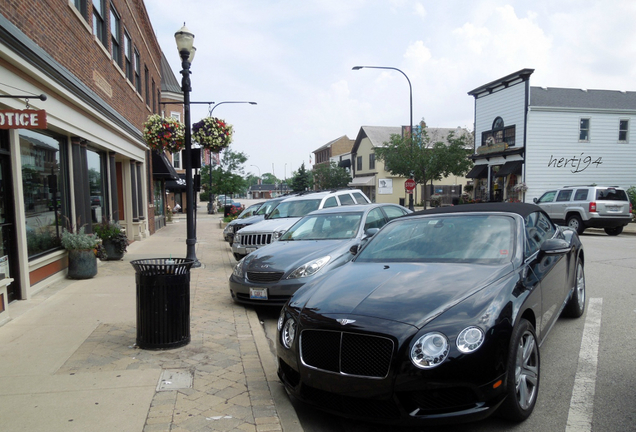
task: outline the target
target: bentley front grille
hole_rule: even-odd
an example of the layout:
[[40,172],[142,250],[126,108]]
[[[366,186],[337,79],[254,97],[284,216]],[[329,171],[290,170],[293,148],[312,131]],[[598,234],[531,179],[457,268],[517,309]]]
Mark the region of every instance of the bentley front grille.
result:
[[374,378],[383,378],[388,376],[394,344],[391,339],[384,337],[345,332],[321,330],[304,330],[301,334],[300,342],[301,350],[301,358],[304,364],[310,367],[340,374]]

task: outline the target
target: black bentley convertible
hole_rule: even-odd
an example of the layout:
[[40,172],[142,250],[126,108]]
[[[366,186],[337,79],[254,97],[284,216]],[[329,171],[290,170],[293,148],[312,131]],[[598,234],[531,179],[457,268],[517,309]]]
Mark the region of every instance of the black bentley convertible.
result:
[[492,203],[439,208],[413,213],[388,223],[361,249],[352,248],[353,260],[300,288],[281,311],[277,341],[278,374],[288,391],[299,399],[334,413],[368,421],[409,424],[460,422],[482,419],[495,411],[513,421],[523,421],[531,414],[536,403],[540,382],[540,347],[560,315],[580,317],[585,307],[584,251],[575,231],[555,226],[541,208],[532,204]]

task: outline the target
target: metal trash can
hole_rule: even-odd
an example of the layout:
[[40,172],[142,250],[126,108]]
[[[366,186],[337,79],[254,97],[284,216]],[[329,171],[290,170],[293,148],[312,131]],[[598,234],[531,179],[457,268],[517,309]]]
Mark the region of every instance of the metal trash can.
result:
[[399,205],[404,207],[405,205],[405,198],[401,197],[399,199]]
[[190,269],[195,261],[182,258],[157,258],[130,261],[136,272],[137,335],[136,340],[137,346],[144,349],[167,349],[176,348],[187,345],[190,341]]

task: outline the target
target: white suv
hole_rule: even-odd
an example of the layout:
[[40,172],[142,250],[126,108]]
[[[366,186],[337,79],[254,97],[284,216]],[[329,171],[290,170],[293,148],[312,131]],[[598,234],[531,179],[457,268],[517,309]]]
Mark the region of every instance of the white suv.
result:
[[232,247],[233,254],[237,261],[258,248],[277,240],[283,234],[299,219],[314,210],[325,208],[357,204],[367,204],[371,202],[365,194],[358,190],[348,189],[325,192],[313,192],[291,197],[281,201],[275,209],[262,221],[241,229],[235,233],[234,240]]
[[588,186],[567,186],[563,188],[546,192],[539,198],[533,201],[546,211],[554,223],[565,224],[576,231],[581,235],[585,229],[590,227],[603,228],[608,235],[618,235],[631,220],[632,207],[625,189],[615,186],[607,187],[592,185]]

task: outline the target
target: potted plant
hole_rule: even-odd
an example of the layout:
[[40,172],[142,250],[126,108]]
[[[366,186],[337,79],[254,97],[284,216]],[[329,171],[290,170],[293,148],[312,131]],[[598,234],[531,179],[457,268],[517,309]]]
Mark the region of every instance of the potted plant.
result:
[[232,142],[233,126],[220,119],[213,117],[207,117],[192,125],[192,139],[196,141],[199,145],[215,153],[219,152],[228,146]]
[[157,114],[151,114],[144,124],[143,137],[149,147],[153,150],[160,152],[169,151],[167,152],[174,153],[184,149],[185,145],[185,129],[184,124],[171,117],[165,118]]
[[129,243],[127,236],[118,223],[104,219],[104,221],[94,227],[95,233],[101,240],[106,253],[106,260],[121,260],[128,247]]
[[95,234],[86,234],[83,226],[77,230],[72,227],[69,229],[64,228],[61,237],[61,244],[68,252],[68,270],[67,277],[71,279],[86,279],[94,277],[97,273],[97,255],[104,256],[104,252],[99,239]]

